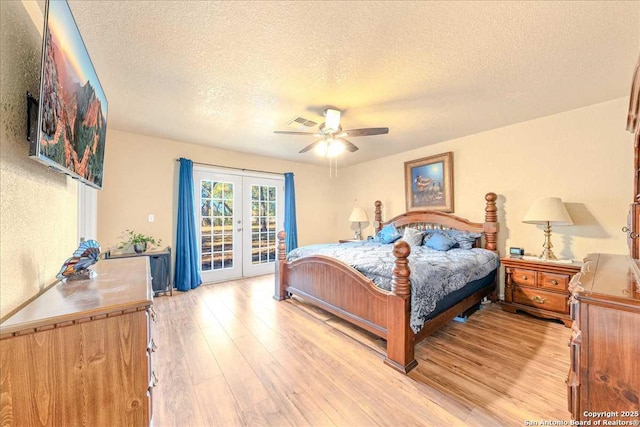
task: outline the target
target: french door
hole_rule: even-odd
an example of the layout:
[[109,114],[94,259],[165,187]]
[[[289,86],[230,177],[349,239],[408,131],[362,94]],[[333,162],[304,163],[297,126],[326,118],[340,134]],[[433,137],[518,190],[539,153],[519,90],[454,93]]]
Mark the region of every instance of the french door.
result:
[[270,273],[274,272],[276,255],[276,232],[284,227],[284,179],[256,174],[240,175],[209,168],[194,167],[194,187],[197,210],[197,232],[199,244],[200,265],[203,283],[215,282]]

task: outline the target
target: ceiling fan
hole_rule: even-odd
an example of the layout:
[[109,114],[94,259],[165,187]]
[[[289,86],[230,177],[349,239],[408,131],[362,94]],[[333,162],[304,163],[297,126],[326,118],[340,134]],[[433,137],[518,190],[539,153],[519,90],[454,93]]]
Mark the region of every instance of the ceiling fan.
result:
[[343,132],[340,122],[341,112],[334,108],[329,107],[324,110],[325,122],[320,124],[317,132],[279,131],[273,131],[277,134],[302,135],[310,135],[322,138],[303,148],[299,153],[304,153],[313,149],[317,153],[322,156],[330,157],[334,157],[346,150],[353,153],[359,149],[356,145],[345,139],[345,137],[355,137],[388,134],[389,129],[385,127],[381,128],[368,128],[345,130]]

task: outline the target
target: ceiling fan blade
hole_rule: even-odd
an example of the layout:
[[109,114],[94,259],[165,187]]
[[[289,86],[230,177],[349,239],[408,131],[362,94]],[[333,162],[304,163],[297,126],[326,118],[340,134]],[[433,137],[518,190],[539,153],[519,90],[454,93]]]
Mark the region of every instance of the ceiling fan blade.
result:
[[324,139],[320,139],[307,146],[298,152],[300,153],[304,153],[309,151],[319,144],[320,142],[324,141]]
[[385,127],[386,128],[371,128],[355,129],[347,130],[343,132],[346,136],[352,137],[367,136],[375,135],[388,134],[390,129]]
[[277,130],[273,132],[276,134],[280,134],[299,135],[316,135],[316,133],[312,132],[308,132],[290,131],[277,131]]
[[346,150],[350,152],[354,152],[359,150],[359,148],[352,143],[343,138],[342,137],[342,141]]

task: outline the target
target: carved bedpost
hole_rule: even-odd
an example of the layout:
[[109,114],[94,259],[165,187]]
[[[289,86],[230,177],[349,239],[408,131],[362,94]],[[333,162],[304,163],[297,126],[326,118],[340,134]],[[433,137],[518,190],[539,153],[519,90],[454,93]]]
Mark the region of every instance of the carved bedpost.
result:
[[485,240],[485,248],[492,251],[497,252],[497,243],[498,221],[497,209],[496,205],[497,195],[491,192],[485,195],[486,204],[485,211],[485,220],[484,224]]
[[396,258],[392,274],[391,292],[400,297],[410,297],[411,293],[411,289],[409,277],[410,277],[410,270],[407,258],[411,251],[410,247],[407,242],[401,240],[394,244],[393,253]]
[[410,271],[407,258],[411,251],[410,246],[404,241],[399,241],[394,244],[393,254],[396,258],[392,275],[391,294],[388,299],[387,308],[387,356],[384,363],[405,374],[418,365],[414,355],[414,346],[415,336],[410,327],[410,308],[411,296]]
[[275,267],[275,289],[273,298],[277,300],[282,300],[288,297],[288,296],[284,290],[285,278],[286,272],[283,265],[286,263],[286,232],[282,230],[277,233],[278,244],[277,245],[277,259]]
[[382,219],[381,210],[381,203],[378,199],[375,203],[375,204],[374,225],[376,233],[380,231],[382,227],[381,224]]

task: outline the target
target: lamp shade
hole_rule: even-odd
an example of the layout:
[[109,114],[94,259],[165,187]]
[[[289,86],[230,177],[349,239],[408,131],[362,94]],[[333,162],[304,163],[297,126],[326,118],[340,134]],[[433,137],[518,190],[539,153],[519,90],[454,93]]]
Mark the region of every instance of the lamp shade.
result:
[[366,222],[368,221],[368,217],[366,213],[363,208],[355,207],[352,211],[350,216],[349,219],[350,222]]
[[546,198],[542,198],[535,201],[521,222],[532,224],[546,224],[547,222],[551,225],[570,225],[574,224],[561,199],[557,197],[548,197]]

